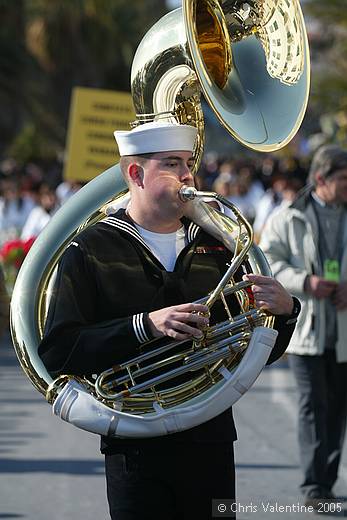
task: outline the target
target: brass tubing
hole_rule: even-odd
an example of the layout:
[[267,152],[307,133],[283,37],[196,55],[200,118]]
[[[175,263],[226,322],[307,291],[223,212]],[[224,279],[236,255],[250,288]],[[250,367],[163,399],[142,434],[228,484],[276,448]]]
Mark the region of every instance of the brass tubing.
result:
[[206,333],[206,340],[213,339],[224,333],[230,332],[236,330],[244,325],[249,325],[250,321],[254,321],[254,323],[261,318],[260,314],[257,310],[253,309],[254,310],[248,311],[248,312],[236,317],[233,322],[227,320],[209,328]]
[[194,187],[183,186],[179,191],[179,197],[183,200],[192,200],[196,198],[201,198],[208,197],[218,201],[233,211],[238,221],[240,226],[243,225],[247,233],[247,240],[239,254],[236,254],[229,267],[216,287],[209,296],[205,304],[210,308],[211,308],[220,295],[226,285],[230,280],[233,275],[241,265],[253,243],[253,229],[245,217],[241,213],[236,206],[226,199],[215,192],[204,192],[196,190]]
[[167,381],[184,374],[192,370],[196,370],[214,362],[221,360],[230,356],[230,347],[233,343],[233,338],[230,338],[230,345],[221,349],[217,352],[212,353],[199,360],[192,363],[172,370],[166,373],[148,380],[146,382],[138,384],[133,387],[114,394],[108,394],[103,391],[98,384],[97,390],[102,398],[116,400],[121,400],[125,397],[128,397],[134,393],[147,389],[159,384]]
[[[116,401],[121,400],[125,397],[130,397],[134,393],[147,389],[159,384],[163,383],[186,373],[190,371],[197,370],[206,366],[207,360],[201,360],[191,364],[191,366],[177,368],[162,375],[151,379],[143,383],[137,385],[129,389],[121,391],[116,394],[111,394],[110,398],[107,394],[102,395],[107,399],[111,398]],[[225,348],[221,351],[213,354],[208,361],[209,363],[215,362],[221,360],[230,356],[230,352],[229,348]]]
[[[144,375],[154,370],[156,370],[185,358],[189,353],[193,351],[192,347],[188,349],[172,356],[138,369],[132,372],[131,375],[133,379]],[[130,379],[130,377],[125,375],[116,379],[112,382],[107,383],[103,383],[104,378],[101,378],[99,384],[104,388],[110,388],[114,387],[118,385],[127,383]]]
[[[135,386],[134,380],[139,377],[181,360],[183,359],[186,367],[191,360],[201,358],[207,354],[214,352],[218,349],[227,345],[232,344],[240,339],[244,339],[249,336],[245,330],[233,336],[229,336],[223,339],[220,339],[218,343],[212,343],[197,351],[194,351],[193,348],[188,349],[178,354],[154,363],[145,367],[138,369],[131,373],[131,378],[128,374],[107,383],[103,383],[105,378],[101,378],[98,384],[98,388],[100,387],[104,390],[109,390],[118,386],[130,382]],[[249,329],[249,324],[247,328]]]
[[[111,369],[105,371],[100,375],[95,385],[98,393],[100,388],[107,389],[113,388],[118,385],[128,383],[132,378],[136,378],[144,375],[153,370],[158,369],[185,358],[191,352],[193,352],[193,347],[191,347],[180,353],[147,366],[133,371],[129,374],[120,377],[111,382],[106,383],[105,380],[113,375],[119,370],[122,365],[118,365],[117,370]],[[206,347],[211,351],[219,347],[217,343],[213,348],[213,340],[219,337],[221,342],[223,336],[228,335],[226,339],[230,342],[230,332],[235,332],[239,330],[250,329],[248,318],[255,319],[258,315],[258,311],[253,310],[235,318],[235,322],[226,321],[219,324],[208,329],[204,343],[205,348],[200,351],[206,353]],[[128,370],[130,366],[139,363],[139,358],[136,358],[123,365],[123,370]],[[158,355],[155,350],[146,357],[147,360]],[[172,343],[169,347],[178,346],[180,342]]]

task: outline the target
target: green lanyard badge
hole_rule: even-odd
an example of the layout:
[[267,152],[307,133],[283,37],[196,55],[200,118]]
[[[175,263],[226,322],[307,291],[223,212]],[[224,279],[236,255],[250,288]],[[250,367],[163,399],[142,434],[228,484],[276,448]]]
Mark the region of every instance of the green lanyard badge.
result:
[[326,259],[324,262],[324,279],[330,281],[338,283],[340,279],[340,269],[339,262],[336,260]]

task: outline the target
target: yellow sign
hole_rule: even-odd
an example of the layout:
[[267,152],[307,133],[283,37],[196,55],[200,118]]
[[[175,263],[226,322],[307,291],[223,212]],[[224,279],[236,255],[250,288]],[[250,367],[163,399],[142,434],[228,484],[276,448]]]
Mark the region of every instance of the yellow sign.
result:
[[64,169],[64,179],[78,181],[89,181],[113,165],[119,162],[119,155],[117,145],[113,135],[114,130],[130,130],[129,123],[135,119],[134,110],[131,95],[128,93],[78,87],[73,90],[70,112],[67,145],[67,158]]

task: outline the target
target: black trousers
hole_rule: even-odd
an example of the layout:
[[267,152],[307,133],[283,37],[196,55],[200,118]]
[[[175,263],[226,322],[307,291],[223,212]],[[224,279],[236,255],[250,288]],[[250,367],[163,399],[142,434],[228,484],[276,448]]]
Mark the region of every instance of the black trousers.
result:
[[338,476],[338,471],[346,428],[347,412],[347,363],[337,363],[334,351],[327,350],[322,356],[311,356],[289,355],[288,359],[296,379],[299,395],[298,436],[301,462],[304,478],[300,488],[305,495],[310,489],[331,490]]
[[105,461],[108,501],[112,520],[170,520],[206,520],[212,518],[212,498],[222,498],[235,499],[235,479],[233,445],[229,444],[222,445],[210,444],[193,444],[179,446],[173,445],[170,450],[141,448],[137,449],[129,448],[120,453],[105,456]]

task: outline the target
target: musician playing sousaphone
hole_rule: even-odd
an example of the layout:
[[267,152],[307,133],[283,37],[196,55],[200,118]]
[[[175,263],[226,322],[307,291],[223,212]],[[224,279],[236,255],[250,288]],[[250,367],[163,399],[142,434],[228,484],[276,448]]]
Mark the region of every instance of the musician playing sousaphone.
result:
[[[169,336],[178,340],[203,337],[206,326],[224,318],[222,306],[214,308],[210,316],[206,304],[191,303],[207,294],[218,284],[232,258],[232,253],[220,242],[185,216],[191,202],[183,201],[179,195],[182,186],[194,186],[192,154],[197,131],[194,127],[164,122],[149,122],[129,131],[115,132],[121,158],[121,169],[130,191],[131,199],[126,209],[121,209],[81,233],[73,240],[61,259],[48,315],[44,337],[38,352],[53,378],[66,373],[89,377],[139,354],[141,348],[149,339]],[[233,448],[236,435],[231,408],[200,426],[170,435],[143,439],[102,437],[101,450],[105,457],[108,502],[112,519],[137,519],[146,520],[210,518],[212,498],[235,499],[235,482]],[[300,304],[272,277],[250,274],[244,276],[240,269],[239,279],[246,278],[251,282],[256,306],[275,315],[275,327],[280,333],[267,363],[272,363],[284,353],[293,331]],[[231,296],[231,306],[236,305]]]

